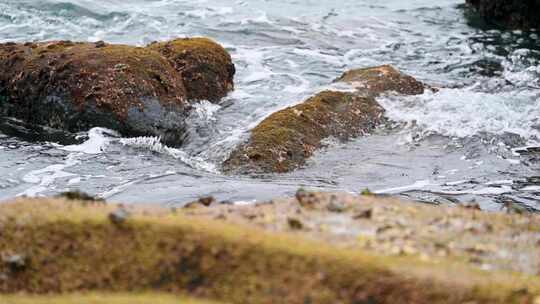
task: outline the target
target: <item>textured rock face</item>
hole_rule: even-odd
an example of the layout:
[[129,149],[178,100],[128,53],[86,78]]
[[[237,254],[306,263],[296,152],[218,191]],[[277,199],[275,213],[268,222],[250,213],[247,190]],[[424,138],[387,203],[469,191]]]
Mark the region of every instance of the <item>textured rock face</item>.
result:
[[159,52],[170,60],[177,71],[181,73],[187,92],[188,99],[193,100],[208,100],[214,102],[218,101],[234,88],[233,79],[235,72],[235,67],[232,63],[231,57],[224,48],[208,39],[202,38],[195,39],[179,39],[161,43],[155,43],[149,46],[150,49],[155,50]]
[[523,29],[538,28],[540,27],[540,0],[467,0],[467,4],[473,8],[483,17],[496,24],[515,29],[519,28]]
[[300,104],[274,113],[260,123],[257,127],[252,130],[249,140],[235,149],[224,163],[222,167],[225,172],[232,173],[256,173],[289,172],[303,165],[307,159],[313,155],[314,151],[322,147],[322,140],[331,137],[344,141],[362,135],[371,131],[383,120],[384,109],[374,99],[377,95],[389,91],[410,95],[423,93],[424,85],[409,76],[402,74],[391,66],[381,66],[372,68],[353,70],[348,72],[335,81],[349,83],[358,90],[354,93],[346,92],[324,91]]
[[343,140],[360,135],[373,129],[381,119],[383,110],[371,97],[360,97],[351,93],[324,91],[300,104],[274,113],[253,129],[248,143],[236,149],[225,163],[224,168],[228,171],[234,170],[260,172],[286,172],[294,170],[313,154],[315,150],[321,147],[321,141],[330,136]]
[[[196,38],[175,40],[167,43],[176,46],[162,51],[155,45],[144,48],[122,45],[111,45],[103,43],[77,43],[66,41],[18,44],[10,43],[0,45],[0,66],[4,72],[0,75],[0,116],[18,118],[29,125],[42,126],[73,132],[84,131],[96,126],[114,129],[127,136],[151,135],[161,137],[163,142],[173,145],[181,144],[184,133],[184,119],[190,108],[190,101],[204,99],[217,101],[233,88],[232,80],[234,69],[230,57],[224,49],[208,39]],[[183,61],[186,68],[182,69],[174,59],[190,53]],[[204,91],[203,84],[207,84]]]

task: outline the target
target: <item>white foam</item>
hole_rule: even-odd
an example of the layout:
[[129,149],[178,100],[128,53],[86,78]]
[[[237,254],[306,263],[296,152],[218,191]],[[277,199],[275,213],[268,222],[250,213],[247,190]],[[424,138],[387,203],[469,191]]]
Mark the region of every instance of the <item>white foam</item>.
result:
[[210,17],[225,16],[223,15],[231,14],[234,10],[230,7],[218,7],[216,8],[206,8],[196,9],[185,12],[185,15],[192,17],[203,19]]
[[386,110],[386,114],[390,119],[400,122],[413,122],[420,127],[424,134],[436,133],[447,136],[463,138],[479,134],[483,132],[500,135],[508,132],[520,135],[525,139],[536,140],[540,139],[540,132],[534,128],[540,115],[540,99],[531,91],[527,91],[493,94],[475,91],[471,89],[443,89],[436,93],[428,90],[425,94],[416,96],[399,96],[393,95],[382,98],[379,101]]
[[521,189],[523,191],[540,191],[540,186],[528,186]]
[[88,133],[88,140],[82,143],[83,144],[65,146],[59,148],[66,151],[75,152],[80,152],[88,154],[98,154],[103,153],[106,148],[111,142],[111,136],[119,136],[119,134],[115,131],[103,128],[92,128]]
[[46,168],[31,171],[22,177],[22,180],[27,183],[34,184],[35,185],[16,195],[19,196],[35,197],[39,195],[43,192],[49,189],[54,183],[56,179],[71,177],[76,176],[76,174],[64,171],[65,169],[75,165],[79,163],[77,159],[75,154],[70,154],[67,158],[65,163],[61,164],[56,164],[45,167]]
[[493,181],[485,183],[485,185],[510,185],[514,184],[514,181],[512,180],[496,180],[498,181]]
[[252,18],[246,18],[240,21],[240,22],[242,25],[246,25],[252,23],[262,23],[271,24],[271,22],[266,12],[262,12],[259,16]]
[[205,100],[202,101],[193,105],[195,114],[199,117],[197,118],[207,121],[214,121],[216,120],[215,115],[221,108],[222,107],[218,105]]
[[169,147],[161,143],[159,137],[137,137],[135,138],[123,138],[119,140],[120,143],[126,146],[137,148],[142,148],[150,150],[155,152],[169,155],[175,158],[180,160],[189,166],[197,169],[209,172],[216,173],[217,171],[216,166],[213,164],[208,162],[201,158],[188,155],[187,153],[179,149]]
[[374,193],[379,194],[389,194],[398,193],[411,190],[418,190],[426,187],[430,185],[432,185],[431,184],[430,180],[420,180],[422,181],[417,181],[413,184],[399,187],[385,189],[374,191]]
[[508,59],[503,61],[502,64],[504,68],[503,77],[508,81],[517,86],[525,87],[540,88],[540,66],[537,61],[533,59],[532,52],[534,51],[527,49],[517,49],[511,53]]
[[438,191],[443,194],[454,195],[463,195],[467,194],[476,195],[498,195],[510,193],[514,192],[514,190],[509,186],[503,186],[499,187],[486,187],[474,190],[451,191]]

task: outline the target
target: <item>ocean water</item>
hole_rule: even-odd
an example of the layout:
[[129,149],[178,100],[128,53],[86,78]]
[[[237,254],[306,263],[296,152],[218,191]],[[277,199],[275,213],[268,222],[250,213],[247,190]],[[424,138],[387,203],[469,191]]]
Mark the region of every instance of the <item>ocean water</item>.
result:
[[[179,149],[164,146],[155,138],[121,138],[114,131],[95,128],[81,135],[85,142],[78,145],[63,145],[51,142],[34,143],[0,134],[0,201],[20,196],[48,196],[69,190],[80,190],[113,201],[178,205],[210,194],[221,200],[248,202],[265,200],[277,196],[290,196],[300,187],[317,190],[358,192],[366,188],[379,193],[394,194],[428,203],[460,204],[475,201],[488,210],[499,210],[505,202],[511,201],[532,210],[540,210],[540,32],[495,29],[468,15],[460,0],[429,1],[321,0],[235,0],[132,0],[1,0],[0,5],[0,43],[67,39],[143,45],[153,41],[192,36],[207,36],[221,43],[230,52],[237,67],[236,90],[219,104],[200,102],[189,118],[189,134],[187,144]],[[288,174],[256,176],[225,176],[219,172],[219,165],[233,148],[249,136],[249,130],[274,111],[293,105],[322,90],[346,69],[391,64],[425,82],[441,88],[439,92],[410,97],[389,95],[379,98],[390,122],[370,135],[347,143],[340,143],[329,139],[325,148],[317,153],[304,168]]]

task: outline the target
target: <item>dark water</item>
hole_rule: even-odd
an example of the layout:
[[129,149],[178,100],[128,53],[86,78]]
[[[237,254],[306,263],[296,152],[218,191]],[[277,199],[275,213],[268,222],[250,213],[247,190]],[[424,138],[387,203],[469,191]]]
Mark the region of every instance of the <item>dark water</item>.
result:
[[[540,210],[540,155],[538,148],[540,141],[540,32],[495,30],[473,18],[466,19],[460,0],[376,1],[372,0],[316,1],[305,0],[273,1],[253,0],[249,1],[111,0],[34,1],[4,0],[0,3],[0,41],[69,40],[98,41],[143,45],[152,41],[188,36],[208,36],[218,41],[230,51],[237,67],[236,90],[220,104],[201,103],[190,119],[189,141],[181,150],[164,147],[154,138],[118,138],[99,127],[90,131],[83,145],[65,146],[53,143],[30,143],[0,134],[0,201],[22,195],[36,196],[51,195],[67,190],[78,189],[115,201],[179,204],[203,195],[213,195],[220,199],[250,201],[291,194],[299,187],[356,192],[366,188],[383,193],[399,194],[423,201],[454,204],[476,200],[486,209],[497,210],[507,199]],[[289,174],[252,177],[230,177],[219,174],[218,165],[239,142],[246,139],[250,129],[272,112],[299,102],[323,89],[345,70],[388,63],[428,83],[444,87],[438,93],[412,97],[385,96],[379,100],[391,121],[372,135],[344,144],[329,140],[327,148],[317,153],[305,168]]]

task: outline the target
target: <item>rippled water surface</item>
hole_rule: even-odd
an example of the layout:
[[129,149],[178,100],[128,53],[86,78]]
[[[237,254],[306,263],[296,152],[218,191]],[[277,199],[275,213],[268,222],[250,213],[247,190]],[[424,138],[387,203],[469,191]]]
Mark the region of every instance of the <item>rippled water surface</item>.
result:
[[[144,45],[152,41],[189,36],[209,36],[224,45],[232,55],[237,68],[236,90],[219,105],[202,102],[191,115],[188,143],[181,149],[172,149],[151,138],[119,138],[109,131],[97,128],[88,131],[86,143],[66,147],[55,143],[30,143],[0,134],[0,201],[22,195],[35,196],[50,195],[72,189],[79,189],[115,201],[179,204],[203,195],[213,195],[222,200],[250,201],[291,194],[299,187],[356,192],[366,188],[383,193],[399,194],[425,202],[454,203],[477,201],[486,209],[497,210],[506,201],[517,202],[530,209],[540,209],[540,32],[493,30],[473,18],[466,19],[460,0],[429,1],[319,0],[240,1],[148,0],[127,1],[113,0],[2,0],[0,4],[0,42],[68,39]],[[437,92],[412,97],[386,96],[379,99],[391,122],[370,136],[344,144],[329,140],[327,147],[310,160],[305,168],[289,174],[251,177],[229,177],[219,173],[219,164],[236,144],[247,138],[250,129],[272,112],[299,102],[323,89],[345,70],[388,63],[441,89]]]

